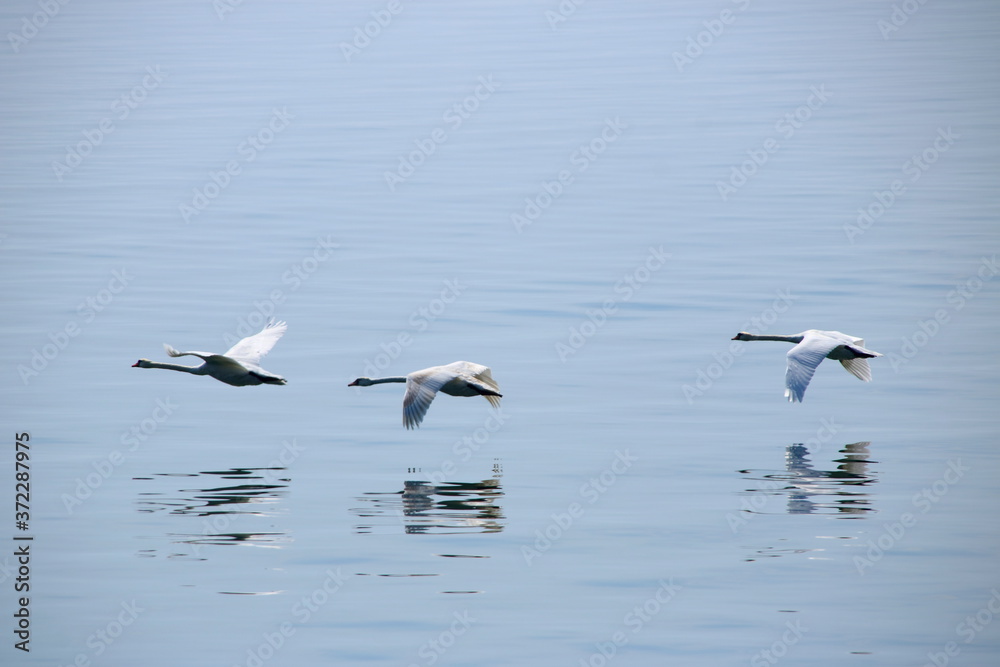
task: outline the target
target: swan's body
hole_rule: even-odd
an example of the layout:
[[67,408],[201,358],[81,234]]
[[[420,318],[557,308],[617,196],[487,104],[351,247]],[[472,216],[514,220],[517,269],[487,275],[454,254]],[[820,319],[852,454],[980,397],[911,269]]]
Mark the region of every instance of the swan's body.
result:
[[271,350],[287,329],[285,322],[275,322],[271,320],[260,333],[242,339],[223,355],[197,351],[179,352],[169,345],[163,344],[167,354],[172,357],[193,356],[201,358],[205,362],[198,366],[187,366],[176,364],[155,362],[145,359],[138,360],[132,367],[165,369],[185,372],[195,375],[207,375],[227,384],[235,386],[244,386],[266,384],[283,385],[287,382],[284,378],[262,369],[259,365],[260,359]]
[[884,355],[864,348],[864,340],[835,331],[808,330],[797,335],[756,335],[743,332],[738,333],[732,340],[751,341],[782,341],[796,344],[787,354],[786,388],[785,395],[790,402],[802,401],[806,389],[817,367],[824,358],[839,360],[846,370],[863,381],[868,382],[872,377],[870,368],[866,359]]
[[407,383],[403,403],[403,424],[408,429],[418,427],[435,396],[439,391],[452,396],[484,396],[494,408],[498,408],[502,397],[488,367],[465,361],[459,361],[444,365],[415,371],[405,376],[378,378],[359,377],[347,386],[368,386],[385,383]]

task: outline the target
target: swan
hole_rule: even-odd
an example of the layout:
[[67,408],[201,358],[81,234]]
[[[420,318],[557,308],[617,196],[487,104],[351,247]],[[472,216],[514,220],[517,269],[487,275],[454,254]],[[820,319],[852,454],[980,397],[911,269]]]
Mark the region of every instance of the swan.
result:
[[787,354],[786,388],[785,395],[790,402],[802,401],[806,389],[817,367],[824,358],[839,360],[846,370],[866,383],[872,379],[871,371],[866,359],[884,355],[865,348],[863,339],[835,331],[825,331],[812,329],[795,335],[757,335],[744,332],[737,333],[731,340],[750,341],[782,341],[796,344]]
[[244,386],[266,384],[284,385],[288,382],[284,378],[262,369],[259,365],[260,359],[270,351],[287,329],[286,323],[270,320],[259,333],[242,339],[234,345],[223,355],[197,351],[180,352],[169,345],[163,344],[167,354],[172,357],[193,356],[200,358],[205,362],[198,366],[186,366],[177,364],[156,362],[140,358],[132,367],[165,369],[185,372],[197,375],[208,375],[224,383],[235,386]]
[[406,390],[403,401],[403,424],[408,430],[419,426],[431,403],[439,391],[452,396],[484,396],[494,408],[499,408],[501,396],[497,383],[492,379],[490,367],[465,361],[457,361],[446,365],[432,367],[412,372],[405,376],[378,378],[359,377],[347,385],[362,387],[385,383],[406,383]]

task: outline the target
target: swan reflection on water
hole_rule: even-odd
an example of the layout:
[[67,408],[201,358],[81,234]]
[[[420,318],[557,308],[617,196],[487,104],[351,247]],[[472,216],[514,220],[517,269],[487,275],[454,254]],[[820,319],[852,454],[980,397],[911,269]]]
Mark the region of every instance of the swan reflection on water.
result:
[[[353,515],[365,518],[367,522],[354,526],[357,533],[392,532],[401,524],[407,534],[441,534],[490,533],[503,531],[503,508],[497,504],[503,496],[499,478],[499,468],[495,466],[496,476],[477,482],[446,482],[436,483],[420,480],[403,481],[403,490],[391,492],[370,492],[356,499],[364,505],[351,509]],[[419,471],[411,468],[411,473]]]
[[[273,527],[273,517],[282,512],[280,505],[290,482],[284,468],[235,468],[227,470],[192,473],[160,473],[135,479],[141,481],[161,482],[166,480],[185,479],[184,488],[161,491],[140,492],[139,513],[166,513],[190,518],[182,527],[183,532],[167,533],[174,543],[194,545],[194,556],[201,557],[201,545],[223,545],[230,544],[277,548],[289,540],[285,533],[269,531],[246,531],[253,524],[266,518],[268,527]],[[171,554],[171,557],[182,557],[190,554]],[[146,550],[143,555],[150,556],[156,554]]]
[[833,460],[837,465],[835,469],[825,470],[814,467],[809,458],[809,451],[803,444],[794,444],[786,447],[785,470],[766,473],[762,471],[741,471],[750,479],[765,483],[747,489],[742,507],[743,511],[754,514],[775,513],[769,506],[767,496],[787,496],[786,514],[825,513],[839,515],[839,518],[862,518],[874,510],[866,487],[878,480],[869,473],[869,465],[876,462],[869,459],[869,442],[856,442],[844,446],[839,452],[842,456]]
[[[864,519],[876,511],[872,506],[868,487],[878,480],[869,470],[870,464],[878,462],[870,459],[868,449],[871,442],[857,442],[845,445],[838,452],[841,456],[833,459],[834,469],[819,469],[809,460],[809,450],[802,443],[786,447],[785,470],[768,472],[744,470],[739,471],[755,482],[754,486],[743,491],[740,512],[729,513],[727,519],[734,533],[738,533],[756,516],[764,514],[825,514],[838,519]],[[752,562],[762,558],[773,558],[795,554],[810,554],[807,558],[828,558],[820,553],[828,550],[813,543],[797,545],[785,537],[778,541],[787,544],[752,547],[752,554],[745,559]],[[826,535],[816,535],[817,539],[853,540],[853,535]],[[785,497],[786,501],[783,512],[776,501],[776,497]]]

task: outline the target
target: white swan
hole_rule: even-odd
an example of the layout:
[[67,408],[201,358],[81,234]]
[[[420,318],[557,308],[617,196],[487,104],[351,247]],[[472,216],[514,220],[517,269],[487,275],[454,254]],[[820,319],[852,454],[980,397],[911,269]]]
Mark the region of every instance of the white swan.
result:
[[138,360],[132,367],[147,368],[156,368],[180,371],[198,375],[208,375],[229,385],[240,386],[267,384],[283,385],[287,382],[284,378],[264,370],[258,365],[262,357],[267,354],[286,331],[287,327],[286,322],[275,322],[271,320],[260,333],[242,339],[223,355],[197,351],[179,352],[169,345],[163,344],[167,354],[172,357],[195,356],[203,359],[204,363],[199,366],[187,366],[176,364],[155,362],[145,359]]
[[866,359],[884,355],[864,348],[864,340],[835,331],[808,330],[795,335],[756,335],[745,332],[738,333],[732,340],[751,341],[783,341],[797,344],[787,353],[786,389],[785,395],[790,402],[802,401],[806,389],[817,367],[824,358],[839,360],[845,369],[863,381],[868,382],[872,377],[870,368]]
[[347,386],[368,386],[384,383],[407,383],[403,403],[403,424],[408,429],[418,427],[435,396],[439,391],[452,396],[484,396],[494,408],[498,408],[502,397],[488,367],[465,361],[458,361],[445,365],[432,367],[412,372],[406,376],[375,378],[359,377]]

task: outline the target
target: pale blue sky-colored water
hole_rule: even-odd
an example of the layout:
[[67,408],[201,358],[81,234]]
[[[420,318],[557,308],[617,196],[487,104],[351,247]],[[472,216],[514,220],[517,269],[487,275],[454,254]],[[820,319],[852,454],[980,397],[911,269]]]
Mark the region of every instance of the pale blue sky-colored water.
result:
[[[156,5],[14,2],[3,6],[3,212],[0,247],[5,284],[3,419],[8,435],[30,432],[30,529],[19,531],[9,510],[0,535],[31,536],[30,653],[14,648],[12,555],[0,559],[6,664],[176,665],[827,664],[991,664],[998,651],[995,331],[997,306],[997,9],[990,3],[502,3],[172,3]],[[221,351],[272,316],[288,321],[288,332],[262,363],[289,385],[236,388],[179,373],[129,368],[140,357],[166,361],[161,345]],[[872,361],[874,381],[864,385],[829,361],[821,365],[801,405],[782,398],[785,344],[729,341],[748,327],[771,334],[830,328],[857,335],[886,356]],[[505,396],[498,414],[481,400],[440,397],[417,432],[402,429],[400,385],[347,388],[359,374],[395,375],[459,359],[489,365]]]

